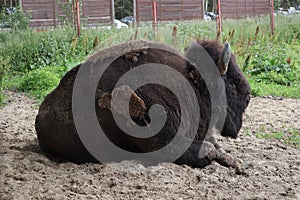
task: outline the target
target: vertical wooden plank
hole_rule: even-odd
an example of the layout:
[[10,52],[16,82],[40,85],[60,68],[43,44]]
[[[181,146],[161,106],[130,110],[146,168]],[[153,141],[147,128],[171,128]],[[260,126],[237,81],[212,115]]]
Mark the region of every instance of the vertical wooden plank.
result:
[[136,16],[135,20],[138,26],[140,18],[139,13],[139,3],[138,5],[139,0],[135,0],[136,2]]
[[52,2],[53,10],[52,8],[53,14],[53,21],[54,27],[55,29],[57,25],[56,22],[57,24],[56,19],[56,4],[55,0],[52,0]]
[[77,21],[77,26],[78,38],[81,34],[81,30],[80,17],[80,4],[79,0],[76,0],[76,7]]
[[270,0],[270,15],[271,29],[272,35],[273,35],[275,30],[274,15],[274,0]]
[[[247,16],[248,16],[247,9],[247,0],[244,0],[244,15]],[[250,0],[248,0],[248,1],[249,1]]]
[[76,11],[75,4],[75,0],[72,0],[72,12],[73,24],[75,31],[77,30],[76,21]]
[[183,0],[181,0],[180,5],[180,9],[181,17],[179,17],[183,19],[183,14],[184,16],[183,9],[183,2],[184,4]]
[[237,4],[236,3],[237,7],[236,11],[237,17],[236,17],[238,20],[240,15],[239,14],[240,10],[239,5],[239,0],[236,0]]
[[81,7],[82,11],[82,18],[86,19],[86,16],[88,16],[87,12],[89,11],[87,9],[86,11],[86,6],[87,2],[84,0],[82,2],[82,9]]
[[115,11],[114,7],[115,3],[114,5],[114,0],[109,1],[111,2],[111,14],[110,12],[111,21],[112,25],[114,23],[115,15]]
[[136,0],[133,0],[133,11],[134,23],[134,27],[136,25],[137,15],[137,9]]
[[253,0],[253,16],[256,16],[256,2],[257,1]]
[[160,16],[160,21],[163,21],[163,17],[162,4],[162,0],[159,0]]
[[152,0],[152,13],[153,21],[153,25],[156,26],[157,22],[157,7],[156,0]]
[[218,15],[217,20],[217,34],[219,37],[222,31],[222,13],[221,4],[221,0],[217,0]]
[[201,19],[204,19],[205,12],[204,5],[205,4],[204,0],[201,0]]

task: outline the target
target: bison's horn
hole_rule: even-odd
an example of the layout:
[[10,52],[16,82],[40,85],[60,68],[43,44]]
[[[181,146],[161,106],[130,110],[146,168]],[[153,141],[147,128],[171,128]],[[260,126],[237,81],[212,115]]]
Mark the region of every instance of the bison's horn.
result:
[[229,62],[231,57],[231,48],[228,42],[225,42],[222,53],[218,61],[217,65],[221,75],[225,75],[227,71]]

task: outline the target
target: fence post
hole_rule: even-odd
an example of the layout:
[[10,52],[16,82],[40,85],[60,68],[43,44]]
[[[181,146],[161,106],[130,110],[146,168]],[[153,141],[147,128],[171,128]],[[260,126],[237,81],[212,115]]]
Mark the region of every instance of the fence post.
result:
[[80,4],[79,0],[76,0],[76,8],[77,22],[77,28],[78,38],[81,34],[81,30],[80,21]]
[[114,0],[111,0],[111,17],[110,15],[111,19],[111,25],[115,24],[114,23],[115,17],[115,7],[114,9],[115,5]]
[[56,5],[55,0],[52,1],[53,11],[53,21],[54,27],[55,29],[57,25],[56,18]]
[[76,31],[77,31],[76,18],[76,9],[75,0],[72,0],[72,14],[73,22],[73,26],[75,30]]
[[135,28],[138,20],[137,13],[137,0],[133,0],[133,10],[134,24],[133,24],[134,26]]
[[202,11],[201,14],[201,18],[204,19],[205,13],[206,12],[207,12],[205,4],[205,0],[201,0],[201,7]]
[[156,0],[152,0],[152,9],[153,23],[154,28],[155,27],[157,23],[157,7]]
[[271,28],[271,32],[273,36],[275,30],[274,15],[274,0],[270,0],[270,16]]
[[222,31],[222,16],[221,5],[221,1],[219,0],[217,1],[217,5],[218,14],[217,21],[217,36],[219,37]]

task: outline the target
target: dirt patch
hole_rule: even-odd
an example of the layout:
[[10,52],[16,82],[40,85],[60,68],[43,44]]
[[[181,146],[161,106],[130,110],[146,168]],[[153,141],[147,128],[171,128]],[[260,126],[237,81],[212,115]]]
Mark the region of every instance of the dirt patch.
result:
[[102,164],[88,164],[78,165],[68,162],[58,162],[50,159],[41,152],[37,142],[34,126],[34,122],[37,111],[37,107],[32,100],[21,94],[10,93],[11,97],[7,105],[0,109],[0,199],[62,199],[66,198],[85,199],[131,199],[135,198],[150,199],[166,198],[171,199],[284,199],[300,199],[300,150],[276,140],[257,139],[254,134],[261,132],[281,131],[286,132],[292,130],[300,132],[300,100],[288,99],[253,98],[246,112],[244,119],[244,126],[237,140],[221,138],[220,143],[226,150],[248,162],[248,168],[242,171],[226,168],[215,163],[203,169],[196,169],[186,166],[180,166],[170,163],[162,163],[156,166],[146,167],[132,161],[124,161],[120,163]]

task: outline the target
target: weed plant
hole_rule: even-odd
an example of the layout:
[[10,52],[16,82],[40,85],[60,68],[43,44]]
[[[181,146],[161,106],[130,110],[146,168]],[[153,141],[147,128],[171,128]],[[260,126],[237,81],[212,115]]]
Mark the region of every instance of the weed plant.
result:
[[[51,91],[66,72],[76,65],[81,62],[98,49],[125,42],[142,39],[164,42],[173,46],[183,52],[193,39],[213,39],[217,37],[215,23],[202,21],[181,21],[183,22],[161,23],[155,29],[149,24],[140,24],[138,29],[134,27],[120,30],[114,28],[110,30],[105,27],[93,29],[83,29],[81,37],[77,37],[76,33],[72,28],[67,26],[54,29],[37,30],[31,29],[20,31],[0,31],[0,78],[1,90],[8,87],[27,92],[41,101],[47,93]],[[269,95],[300,98],[300,91],[299,87],[300,81],[299,75],[300,69],[300,28],[299,23],[300,17],[276,16],[275,32],[271,35],[269,17],[241,20],[225,20],[223,24],[224,31],[220,36],[219,41],[229,41],[238,59],[238,63],[245,75],[249,79],[252,89],[252,94],[256,96]]]

